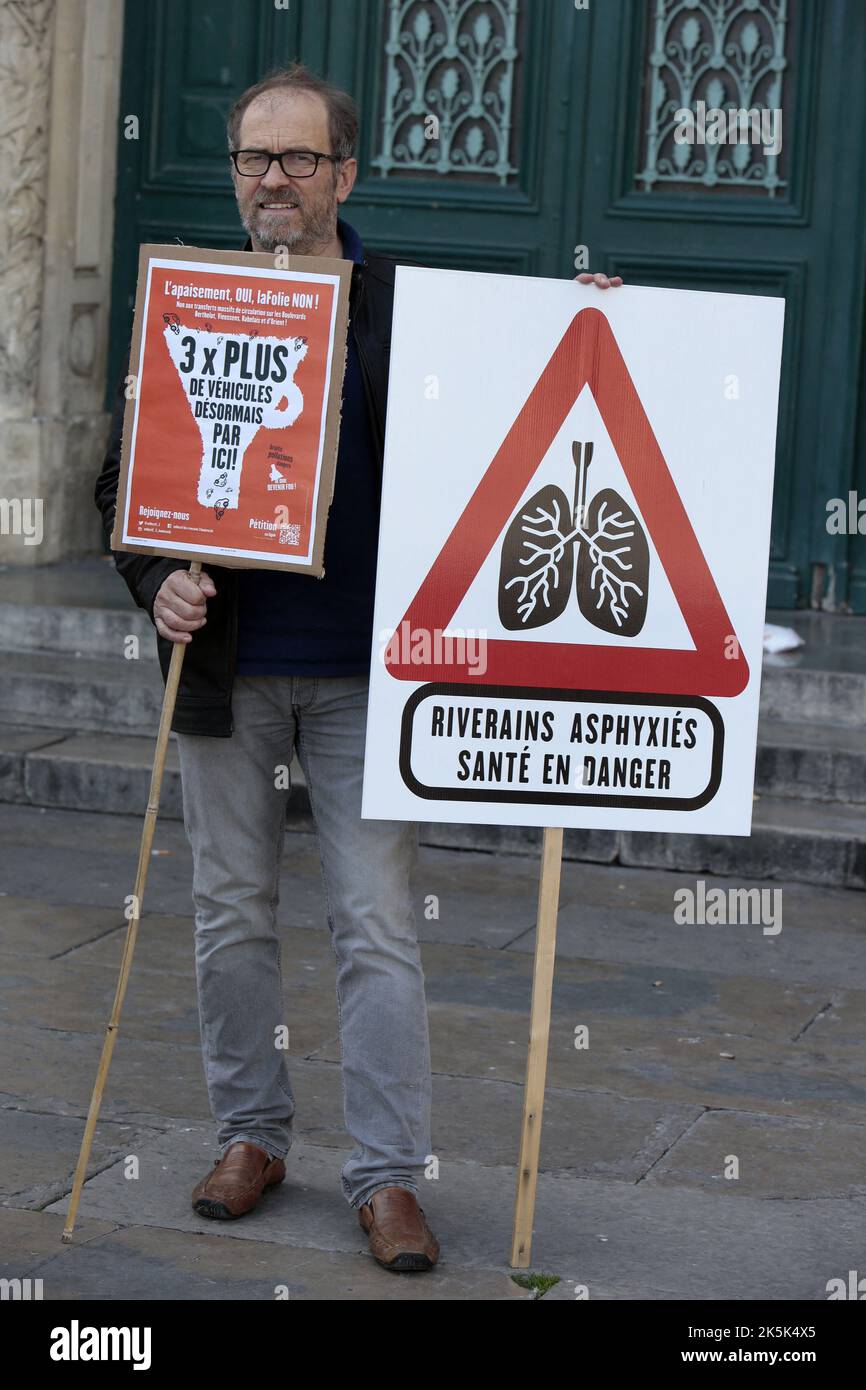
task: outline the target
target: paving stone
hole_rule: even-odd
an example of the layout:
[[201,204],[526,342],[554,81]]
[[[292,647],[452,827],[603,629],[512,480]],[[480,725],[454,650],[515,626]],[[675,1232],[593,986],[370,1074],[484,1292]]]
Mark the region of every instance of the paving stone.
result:
[[[33,957],[18,959],[9,952],[0,952],[0,1017],[5,1022],[28,1024],[80,1033],[103,1035],[111,1013],[118,977],[118,969],[86,960],[78,953],[58,961],[41,961]],[[197,1047],[200,1041],[199,1020],[190,922],[184,934],[188,958],[186,974],[175,974],[171,991],[165,988],[165,977],[156,969],[137,969],[134,959],[120,1021],[120,1034],[126,1038]],[[338,1029],[334,985],[325,991],[311,986],[319,967],[288,959],[283,970],[285,1009],[283,1018],[289,1029],[289,1051],[292,1056],[303,1056],[324,1044]]]
[[[592,1093],[579,1093],[550,1089],[546,1095],[540,1164],[541,1170],[634,1181],[647,1172],[671,1143],[693,1123],[701,1107]],[[432,1150],[442,1164],[456,1160],[495,1165],[517,1163],[522,1111],[522,1086],[512,1082],[433,1074]],[[295,1144],[301,1141],[336,1150],[349,1151],[354,1145],[344,1126],[342,1081],[338,1062],[291,1060],[289,1066],[296,1109],[294,1122]]]
[[[142,817],[68,812],[37,807],[0,805],[0,888],[13,897],[38,897],[47,903],[87,905],[122,909],[134,885],[142,826]],[[145,895],[145,917],[149,913],[189,916],[194,911],[192,899],[192,858],[182,822],[158,820]],[[285,902],[290,897],[291,859],[294,850],[293,837],[288,836],[280,891]]]
[[[530,1268],[574,1279],[603,1291],[622,1286],[691,1298],[752,1299],[824,1299],[827,1279],[845,1275],[862,1258],[862,1229],[866,1199],[767,1202],[747,1196],[736,1199],[686,1188],[672,1190],[660,1185],[614,1183],[541,1174]],[[335,1186],[340,1156],[327,1149],[300,1144],[291,1152],[287,1180],[241,1221],[214,1224],[213,1236],[221,1241],[272,1242],[296,1248],[358,1253],[356,1218]],[[452,1163],[443,1166],[435,1191],[424,1189],[424,1210],[443,1248],[440,1268],[508,1269],[514,1196],[514,1168]],[[159,1180],[138,1183],[133,1193],[115,1166],[87,1183],[80,1208],[82,1216],[200,1234],[202,1220],[188,1206],[188,1175],[179,1176],[178,1136],[161,1136],[149,1146],[152,1165],[165,1165]],[[191,1166],[200,1166],[208,1147],[206,1135],[188,1134]],[[65,1200],[48,1210],[64,1211]]]
[[[724,1029],[734,1033],[773,1038],[789,1038],[800,1031],[828,1001],[827,989],[774,981],[755,980],[669,966],[660,975],[654,967],[569,959],[558,962],[554,980],[553,1007],[555,1014],[569,1024],[569,1031],[592,1018],[607,1022],[620,1018],[677,1022],[681,1030]],[[430,944],[422,950],[429,1003],[462,1006],[466,1024],[478,1013],[499,1010],[522,1012],[528,1018],[531,990],[532,960],[517,952],[481,952]]]
[[[731,887],[731,879],[616,867],[570,866],[580,878],[580,892],[559,911],[557,930],[557,958],[582,957],[657,965],[685,961],[694,967],[729,974],[866,987],[866,954],[859,948],[866,934],[866,897],[862,893],[785,883],[781,888],[782,927],[778,935],[765,934],[760,924],[688,925],[674,922],[674,893],[685,887],[695,891],[698,876],[706,883],[706,890]],[[535,928],[509,944],[519,951],[534,951]],[[777,888],[766,881],[737,879],[736,887]]]
[[[469,851],[458,853],[420,845],[413,880],[414,900],[420,939],[474,946],[501,947],[531,927],[536,917],[538,886],[538,869],[531,859],[487,854]],[[292,868],[314,863],[318,874],[318,853],[312,846],[305,856],[297,853],[292,857]],[[427,902],[432,894],[436,901]]]
[[[558,964],[554,989],[554,1010],[573,1034],[575,1025],[595,1019],[606,1022],[623,1017],[676,1022],[681,1029],[718,1031],[778,1039],[797,1037],[828,1003],[827,989],[672,968],[659,977],[653,967],[566,960]],[[473,1051],[472,1020],[478,1014],[489,1014],[497,1028],[497,1011],[528,1017],[532,963],[525,953],[490,951],[425,942],[422,948],[427,997],[431,1009],[440,1005],[463,1005],[462,1044]],[[281,927],[284,990],[287,1003],[287,1023],[311,1021],[324,1011],[332,1034],[335,963],[328,933]],[[167,970],[190,978],[193,967],[192,924],[188,918],[146,918],[138,937],[131,989],[137,972],[159,974]],[[53,982],[65,964],[75,971],[91,962],[105,968],[119,966],[126,932],[120,928],[69,954],[45,979]],[[305,1054],[322,1039],[296,1049]],[[484,1051],[479,1034],[479,1055]]]
[[[0,953],[0,1018],[5,1022],[103,1036],[110,1016],[119,972],[91,963],[81,967],[72,964],[68,956],[59,961],[41,961],[32,957],[19,960],[6,951]],[[177,978],[170,992],[154,972],[136,972],[134,962],[121,1016],[120,1031],[126,1038],[143,1038],[169,1044],[176,1042],[192,1048],[199,1038],[194,980]]]
[[[701,1115],[652,1168],[645,1180],[650,1183],[673,1187],[699,1187],[710,1192],[724,1189],[731,1197],[804,1198],[866,1196],[866,1128],[862,1125],[843,1125],[828,1119],[813,1119],[807,1122],[734,1112],[709,1111]],[[727,1178],[730,1155],[739,1159],[738,1177]]]
[[[120,912],[133,887],[142,819],[133,816],[74,814],[48,809],[0,806],[0,854],[3,864],[0,886],[10,895],[25,898],[37,883],[41,901],[118,908]],[[490,855],[459,855],[459,880],[449,873],[440,851],[421,849],[413,887],[420,938],[501,945],[533,924],[537,894],[536,872],[523,859],[507,865],[498,873]],[[160,819],[157,826],[145,897],[145,920],[168,915],[191,916],[192,857],[181,823]],[[280,884],[279,922],[327,932],[318,846],[312,834],[287,834]],[[425,918],[425,897],[431,892],[439,894],[440,921]],[[499,880],[499,896],[485,905],[483,885]],[[466,902],[458,903],[454,881],[466,884]],[[53,872],[46,881],[45,864],[50,858]]]
[[469,1269],[443,1264],[421,1276],[398,1276],[381,1268],[365,1250],[354,1254],[293,1247],[265,1241],[226,1241],[207,1233],[193,1235],[155,1226],[128,1227],[69,1247],[40,1267],[45,1300],[113,1299],[120,1288],[126,1300],[222,1301],[227,1300],[308,1301],[313,1300],[346,1301],[532,1300],[533,1295],[515,1284],[506,1271]]
[[[573,1092],[550,1088],[545,1095],[539,1167],[541,1171],[633,1182],[638,1180],[697,1118],[701,1108],[588,1092]],[[501,1081],[433,1075],[433,1150],[442,1165],[455,1160],[490,1165],[517,1165],[523,1105],[523,1085]]]
[[[178,1230],[212,1234],[223,1240],[231,1231],[247,1240],[275,1240],[289,1245],[356,1253],[364,1244],[354,1215],[341,1192],[338,1173],[346,1153],[297,1141],[288,1156],[286,1181],[266,1194],[258,1206],[240,1221],[221,1223],[207,1221],[192,1210],[189,1196],[197,1180],[208,1171],[217,1155],[211,1129],[190,1125],[146,1142],[141,1149],[138,1181],[125,1180],[121,1164],[102,1172],[86,1184],[81,1197],[80,1214],[95,1218],[111,1207],[114,1221],[122,1225],[159,1225]],[[67,1198],[46,1208],[53,1211],[65,1210]]]
[[[541,1174],[539,1181],[530,1269],[586,1284],[590,1300],[609,1297],[750,1300],[826,1300],[826,1281],[862,1266],[862,1224],[866,1206],[865,1199],[770,1202],[748,1197],[735,1201],[720,1195],[639,1185],[610,1184]],[[436,1210],[438,1238],[456,1261],[509,1259],[512,1173],[505,1170],[473,1170],[466,1166],[439,1197]],[[663,1192],[669,1201],[656,1201]]]
[[[126,1037],[120,1032],[102,1102],[99,1125],[119,1120],[143,1129],[163,1129],[191,1115],[191,1123],[207,1124],[216,1136],[205,1087],[200,1047],[158,1044]],[[55,1116],[76,1117],[80,1140],[94,1083],[102,1044],[100,1037],[8,1025],[0,1030],[0,1070],[9,1088],[14,1082],[21,1090],[0,1093],[0,1108],[37,1110]],[[352,1146],[343,1126],[343,1096],[340,1066],[328,1063],[311,1065],[297,1056],[289,1056],[289,1068],[297,1109],[297,1134],[308,1134],[333,1146]]]
[[[146,911],[139,927],[132,973],[153,972],[163,975],[190,976],[194,966],[194,924],[191,916],[150,913]],[[292,980],[293,974],[328,968],[333,975],[335,959],[328,932],[324,925],[314,930],[292,927],[278,921],[277,930],[283,953],[282,965],[284,982]],[[65,958],[72,965],[81,967],[90,962],[117,970],[122,959],[127,923],[123,921],[111,929],[71,950]]]
[[[574,1281],[587,1284],[590,1299],[825,1299],[827,1280],[862,1267],[866,1056],[862,1026],[865,984],[863,894],[783,884],[784,927],[777,938],[750,927],[684,928],[672,923],[673,892],[697,876],[568,861],[563,866],[558,952],[532,1267],[564,1278],[545,1298],[574,1301]],[[305,831],[287,836],[279,926],[296,1118],[289,1180],[241,1223],[204,1223],[189,1208],[189,1193],[218,1154],[203,1076],[194,985],[190,855],[181,823],[161,822],[136,957],[97,1133],[92,1176],[85,1188],[78,1230],[116,1232],[95,1255],[45,1240],[55,1297],[100,1297],[99,1253],[115,1287],[150,1297],[272,1298],[281,1261],[291,1258],[290,1297],[382,1297],[368,1277],[403,1283],[376,1267],[340,1190],[339,1171],[353,1143],[344,1128],[332,950],[324,916],[316,841]],[[0,807],[0,1000],[6,1012],[0,1032],[0,1147],[7,1203],[50,1204],[50,1213],[0,1207],[0,1226],[23,1216],[61,1225],[127,928],[122,907],[135,873],[141,817]],[[422,848],[415,883],[435,1061],[433,1149],[440,1176],[423,1186],[424,1204],[445,1250],[427,1297],[500,1297],[507,1271],[526,1056],[538,863],[537,848],[520,857]],[[11,1252],[39,1247],[36,1228],[12,1225]],[[739,1182],[720,1178],[719,1152],[740,1155]],[[589,1025],[590,1048],[574,1048],[575,1024]],[[138,1182],[123,1175],[130,1151],[142,1164]],[[422,915],[428,893],[439,897],[439,920]],[[467,1269],[493,1282],[472,1284]]]
[[[0,1209],[0,1278],[26,1278],[38,1273],[40,1265],[56,1256],[58,1252],[67,1253],[72,1247],[60,1242],[65,1219],[56,1213],[4,1207]],[[88,1241],[117,1229],[116,1222],[86,1218],[79,1211],[74,1233],[77,1244],[81,1247]]]
[[[130,816],[101,816],[29,807],[0,806],[0,887],[11,896],[38,896],[46,903],[89,905],[119,909],[122,916],[125,901],[134,886],[142,818]],[[191,914],[191,857],[182,824],[167,820],[158,822],[154,842],[154,854],[146,889],[145,910]]]
[[[0,1095],[0,1102],[63,1114],[86,1116],[102,1048],[102,1038],[97,1034],[84,1034],[25,1025],[0,1026],[0,1074],[6,1091]],[[185,1047],[177,1043],[153,1042],[124,1037],[121,1031],[115,1048],[101,1111],[102,1118],[149,1124],[165,1116],[191,1116],[209,1120],[210,1113],[204,1081],[200,1047]]]
[[40,899],[19,897],[0,893],[0,927],[3,949],[19,958],[30,956],[46,959],[60,957],[119,930],[122,913],[117,909],[47,903]]
[[[82,1123],[70,1117],[3,1107],[0,1111],[0,1200],[3,1206],[26,1207],[42,1207],[70,1190],[77,1161],[83,1130]],[[94,1137],[88,1174],[92,1174],[135,1149],[143,1132],[136,1126],[114,1122],[100,1124]]]
[[590,1287],[574,1279],[562,1279],[537,1300],[541,1302],[575,1301],[580,1291],[580,1301],[627,1301],[631,1302],[648,1300],[657,1301],[680,1301],[684,1296],[678,1292],[660,1290],[646,1285],[640,1288],[609,1285],[594,1281]]
[[[866,1055],[863,1047],[837,1047],[831,1054],[807,1046],[808,1034],[795,1044],[720,1032],[685,1033],[680,1026],[636,1019],[616,1019],[590,1026],[588,1049],[576,1051],[571,1021],[552,1026],[547,1072],[547,1085],[566,1090],[594,1091],[692,1105],[786,1115],[823,1116],[854,1123],[861,1123],[866,1099]],[[452,1075],[474,1074],[479,1054],[489,1077],[523,1083],[526,1051],[518,1045],[527,1022],[518,1015],[486,1013],[468,1021],[463,1008],[434,1008],[431,1012],[432,1045],[435,1070]],[[318,1055],[331,1059],[337,1049],[331,1043]],[[470,1032],[479,1051],[470,1051],[464,1040]]]
[[[634,1181],[648,1169],[700,1113],[699,1107],[659,1103],[653,1099],[626,1098],[594,1093],[572,1093],[550,1089],[545,1104],[541,1168]],[[435,1075],[434,1079],[433,1150],[441,1162],[468,1159],[483,1163],[506,1164],[517,1160],[522,1108],[522,1087],[514,1082]],[[295,1136],[324,1146],[348,1150],[353,1144],[344,1127],[342,1082],[338,1063],[308,1063],[291,1057],[289,1067],[296,1105]],[[177,1085],[133,1095],[125,1082],[114,1078],[124,1053],[122,1037],[117,1044],[97,1134],[112,1115],[134,1113],[136,1125],[168,1126]],[[85,1086],[66,1099],[66,1114],[80,1114],[79,1120],[68,1120],[70,1153],[74,1159],[83,1129]],[[60,1098],[49,1097],[39,1103],[56,1108]],[[91,1086],[97,1059],[95,1055],[87,1085]],[[193,1058],[189,1055],[185,1066],[193,1072]]]
[[[19,808],[0,806],[0,844],[11,846],[28,844],[37,838],[47,856],[70,848],[78,852],[80,866],[85,854],[101,850],[114,850],[126,853],[137,854],[141,836],[142,817],[138,815],[108,815],[37,808]],[[162,834],[166,848],[178,849],[187,843],[183,826],[168,821],[164,827],[158,823],[156,845]],[[4,870],[9,867],[4,858]]]
[[827,1007],[816,1016],[803,1036],[810,1046],[819,1048],[831,1054],[839,1046],[859,1047],[864,1042],[864,1018],[866,1014],[866,991],[852,989],[835,992]]

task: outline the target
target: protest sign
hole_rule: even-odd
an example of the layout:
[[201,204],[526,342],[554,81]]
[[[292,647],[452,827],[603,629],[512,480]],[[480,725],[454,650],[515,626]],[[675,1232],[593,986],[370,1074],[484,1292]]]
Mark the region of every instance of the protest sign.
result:
[[784,303],[770,298],[625,286],[605,294],[579,283],[399,267],[393,333],[363,810],[365,817],[746,835],[750,833]]
[[349,262],[324,258],[286,257],[288,269],[276,269],[274,255],[146,245],[141,250],[118,504],[112,548],[216,562],[223,566],[273,568],[322,576],[326,521],[334,486],[348,317]]
[[624,286],[604,293],[579,283],[399,267],[396,284],[362,816],[373,818],[544,826],[511,1264],[529,1267],[541,1136],[564,827],[750,833],[783,318],[782,300]]

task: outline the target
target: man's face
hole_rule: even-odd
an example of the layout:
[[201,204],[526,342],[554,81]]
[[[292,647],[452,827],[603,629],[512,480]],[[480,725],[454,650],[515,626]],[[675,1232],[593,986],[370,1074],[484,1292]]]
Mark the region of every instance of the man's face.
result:
[[[233,168],[233,179],[240,217],[257,250],[273,251],[281,245],[298,255],[321,254],[335,238],[338,205],[347,199],[357,172],[356,160],[346,160],[339,166],[322,159],[313,177],[287,178],[276,161],[262,178],[240,176]],[[243,115],[236,148],[267,150],[272,153],[293,149],[331,153],[326,103],[316,94],[278,91],[266,92],[253,101]]]

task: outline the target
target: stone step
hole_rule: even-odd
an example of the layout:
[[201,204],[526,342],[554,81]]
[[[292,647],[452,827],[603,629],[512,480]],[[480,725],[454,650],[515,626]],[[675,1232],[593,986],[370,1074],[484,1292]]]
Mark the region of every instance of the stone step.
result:
[[[75,610],[49,606],[38,609],[30,638],[54,641],[58,650],[22,647],[28,639],[26,615],[35,610],[17,604],[0,604],[0,615],[13,613],[6,632],[23,643],[17,650],[12,639],[0,647],[0,722],[41,723],[77,730],[153,732],[157,728],[162,691],[152,628],[145,614],[130,610]],[[759,787],[784,794],[844,799],[863,787],[857,737],[866,749],[866,675],[845,672],[787,671],[768,666],[764,671],[761,696],[762,729],[777,728],[758,764]],[[71,619],[75,612],[93,615],[92,626],[86,630]],[[139,638],[137,650],[127,646],[130,635]],[[126,659],[126,650],[139,652],[137,659]],[[832,719],[826,716],[825,703],[833,709]]]
[[[120,814],[143,814],[147,804],[155,738],[113,733],[80,732],[0,725],[0,802],[12,802],[54,808]],[[168,747],[160,797],[160,815],[170,819],[182,819],[182,794],[176,741],[172,735]],[[292,792],[289,813],[294,823],[310,813],[302,767],[295,759],[291,767]]]
[[47,651],[100,659],[122,658],[129,636],[139,640],[139,658],[150,661],[156,660],[155,633],[147,614],[137,607],[110,559],[98,559],[67,564],[23,569],[4,568],[0,581],[0,651]]
[[866,617],[810,611],[770,612],[766,615],[769,622],[795,629],[805,645],[790,653],[764,656],[762,673],[761,712],[763,716],[781,721],[807,722],[832,728],[841,726],[866,729]]
[[837,727],[763,719],[759,721],[755,787],[761,794],[810,800],[843,802],[866,805],[866,731],[857,728]]
[[[30,653],[42,657],[57,656],[59,676],[65,668],[63,660],[130,663],[125,653],[136,651],[135,660],[148,667],[157,668],[156,634],[146,613],[133,607],[112,609],[0,602],[0,653]],[[772,719],[781,723],[804,722],[833,729],[841,727],[866,731],[866,675],[858,672],[824,671],[804,667],[786,668],[764,662],[760,707],[762,719]],[[80,664],[76,676],[84,678],[89,668]],[[131,721],[120,714],[119,726],[128,726]],[[97,679],[100,673],[95,670],[88,674]],[[0,707],[0,718],[7,718],[4,709]]]
[[[163,688],[156,660],[127,660],[121,655],[100,659],[35,651],[7,653],[0,655],[0,722],[7,724],[40,725],[76,732],[154,734],[158,725]],[[866,733],[847,725],[829,727],[824,724],[775,720],[761,717],[755,787],[761,793],[812,800],[866,803]]]
[[807,722],[832,728],[841,726],[866,731],[866,676],[859,671],[823,670],[816,667],[776,665],[765,659],[762,675],[760,709],[762,717],[788,722]]
[[0,649],[6,651],[35,652],[101,659],[123,658],[125,651],[131,650],[130,638],[136,638],[139,659],[154,663],[157,658],[155,632],[148,616],[143,610],[132,608],[116,609],[24,604],[0,602]]
[[[567,830],[563,854],[569,859],[765,879],[788,879],[835,887],[866,888],[866,813],[862,804],[757,796],[751,837],[719,837],[699,835]],[[142,814],[146,805],[153,748],[153,739],[119,734],[66,733],[57,728],[0,728],[0,800],[36,806],[127,814]],[[534,827],[422,824],[421,842],[432,846],[537,855],[542,831]],[[292,792],[289,811],[290,828],[308,831],[312,827],[305,781],[297,761],[292,766]],[[182,817],[180,782],[174,743],[169,748],[160,814],[175,819]]]
[[[0,578],[0,652],[57,653],[61,677],[64,659],[156,667],[155,633],[147,615],[135,606],[111,559],[96,559],[69,564],[22,569],[3,568]],[[806,723],[831,730],[842,728],[866,730],[866,618],[810,612],[769,613],[768,620],[795,628],[806,644],[794,653],[764,657],[761,690],[761,717],[785,723]],[[109,704],[115,715],[109,729],[135,728],[141,705],[124,710],[125,692],[112,677]],[[27,700],[18,683],[17,705],[0,707],[0,721],[27,710]],[[138,662],[124,661],[129,637],[138,639]],[[98,681],[100,673],[80,665],[75,678]],[[79,728],[95,729],[100,726],[90,720],[77,723]]]
[[163,696],[163,686],[158,664],[148,660],[128,660],[120,655],[111,660],[35,651],[13,652],[0,652],[0,721],[13,724],[38,725],[61,729],[103,732],[133,731],[139,735],[156,732]]
[[838,802],[810,802],[767,796],[755,800],[752,834],[748,837],[722,837],[695,835],[622,834],[620,844],[620,862],[627,865],[750,876],[761,879],[790,880],[854,889],[866,889],[866,816],[862,807]]
[[[866,818],[862,807],[833,802],[802,802],[786,798],[758,797],[755,804],[751,837],[604,831],[565,830],[563,858],[694,873],[704,872],[761,880],[790,880],[830,887],[866,890]],[[542,833],[539,828],[519,827],[430,824],[421,826],[421,843],[444,848],[484,850],[496,853],[539,853]]]

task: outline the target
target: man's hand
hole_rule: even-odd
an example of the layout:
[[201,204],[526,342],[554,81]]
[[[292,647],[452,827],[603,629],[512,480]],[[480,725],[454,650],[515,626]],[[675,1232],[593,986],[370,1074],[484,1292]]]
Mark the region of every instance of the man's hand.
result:
[[173,643],[190,643],[193,633],[206,623],[206,599],[216,595],[216,589],[210,576],[202,569],[198,584],[185,570],[176,570],[166,579],[157,594],[153,609],[155,624],[159,634]]
[[573,277],[577,281],[584,284],[595,283],[599,288],[604,289],[621,286],[623,283],[622,277],[618,276],[609,277],[602,272],[594,273],[585,272]]

